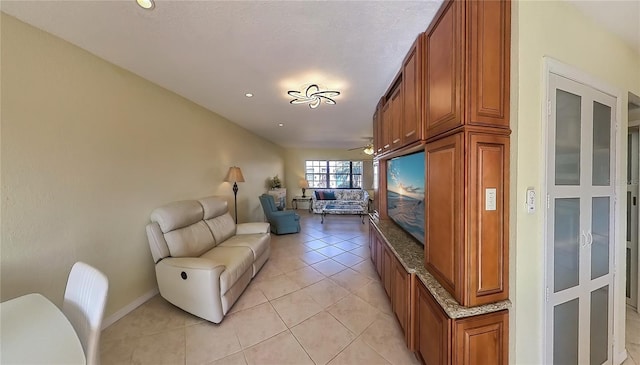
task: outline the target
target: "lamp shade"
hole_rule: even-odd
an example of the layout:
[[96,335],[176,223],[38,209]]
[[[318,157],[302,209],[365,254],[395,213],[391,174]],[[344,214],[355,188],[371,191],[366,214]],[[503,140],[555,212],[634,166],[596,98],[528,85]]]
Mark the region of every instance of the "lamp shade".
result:
[[306,179],[300,179],[299,182],[299,187],[302,188],[307,188],[309,187],[309,183],[308,182]]
[[224,180],[226,182],[245,182],[242,172],[240,168],[236,166],[231,166],[233,167],[230,167],[226,176]]

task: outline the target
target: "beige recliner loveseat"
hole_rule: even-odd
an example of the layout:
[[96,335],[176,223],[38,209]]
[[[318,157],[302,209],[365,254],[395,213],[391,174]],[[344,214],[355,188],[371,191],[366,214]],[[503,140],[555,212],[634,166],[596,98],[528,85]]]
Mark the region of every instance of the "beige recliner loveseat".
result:
[[208,197],[197,200],[189,200],[174,202],[155,209],[151,214],[151,223],[147,225],[146,230],[155,265],[157,280],[161,296],[183,310],[214,323],[219,323],[269,257],[270,253],[270,232],[268,223],[246,223],[236,225],[228,210],[226,200],[218,197]]

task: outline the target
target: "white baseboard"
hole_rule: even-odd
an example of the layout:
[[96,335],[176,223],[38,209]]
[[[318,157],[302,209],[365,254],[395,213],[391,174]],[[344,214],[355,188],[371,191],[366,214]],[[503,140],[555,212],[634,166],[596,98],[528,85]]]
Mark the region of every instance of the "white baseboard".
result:
[[625,348],[621,351],[614,355],[613,364],[617,364],[617,365],[621,364],[627,359],[628,355],[628,354]]
[[131,312],[144,303],[159,293],[159,290],[156,288],[139,297],[132,302],[108,317],[104,318],[102,324],[102,331],[108,327]]

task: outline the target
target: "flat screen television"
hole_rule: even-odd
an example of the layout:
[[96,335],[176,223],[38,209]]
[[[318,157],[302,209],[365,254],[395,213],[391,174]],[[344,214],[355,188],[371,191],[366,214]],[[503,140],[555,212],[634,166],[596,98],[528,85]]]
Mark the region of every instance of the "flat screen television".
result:
[[424,203],[425,195],[425,153],[423,151],[394,158],[387,161],[387,213],[390,218],[408,233],[417,239],[420,243],[424,244],[425,240],[425,207]]

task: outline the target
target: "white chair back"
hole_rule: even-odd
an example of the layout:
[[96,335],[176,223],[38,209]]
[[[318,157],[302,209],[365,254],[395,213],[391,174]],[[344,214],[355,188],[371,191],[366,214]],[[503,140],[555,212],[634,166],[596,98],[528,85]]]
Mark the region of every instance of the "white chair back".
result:
[[65,292],[62,310],[74,328],[80,340],[84,350],[88,365],[99,364],[100,357],[99,350],[99,344],[102,320],[107,298],[108,286],[108,280],[106,276],[96,269],[82,262],[76,262],[73,266],[69,275]]

